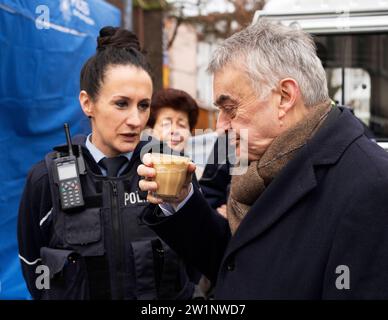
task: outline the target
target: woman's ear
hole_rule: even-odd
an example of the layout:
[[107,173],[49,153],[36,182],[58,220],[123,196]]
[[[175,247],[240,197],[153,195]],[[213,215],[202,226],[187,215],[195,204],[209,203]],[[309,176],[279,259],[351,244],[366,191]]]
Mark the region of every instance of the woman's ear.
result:
[[93,103],[90,97],[85,90],[81,90],[80,94],[79,95],[79,101],[82,109],[84,113],[88,118],[92,118],[93,116],[94,109],[93,108]]
[[290,78],[285,78],[280,81],[279,86],[279,91],[281,99],[280,98],[279,113],[279,119],[282,120],[287,113],[288,112],[293,108],[298,100],[300,93],[299,87],[297,82],[294,79]]

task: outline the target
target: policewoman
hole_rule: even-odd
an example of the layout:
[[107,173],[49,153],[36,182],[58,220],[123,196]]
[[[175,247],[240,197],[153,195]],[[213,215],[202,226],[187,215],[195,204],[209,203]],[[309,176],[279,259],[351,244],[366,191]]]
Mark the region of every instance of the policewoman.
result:
[[[141,162],[140,153],[147,142],[140,141],[140,135],[149,118],[153,87],[149,66],[141,50],[137,37],[129,31],[106,26],[99,32],[97,51],[85,64],[81,72],[79,101],[83,111],[91,121],[92,132],[87,136],[77,136],[72,139],[72,151],[77,160],[81,193],[83,205],[69,209],[65,208],[58,182],[56,161],[67,155],[69,149],[66,145],[57,147],[30,170],[20,205],[18,227],[19,253],[24,277],[33,299],[188,299],[193,295],[194,285],[189,279],[184,265],[167,245],[160,240],[153,231],[141,223],[139,216],[147,202],[139,196],[137,168]],[[45,270],[49,272],[49,281],[39,278]]]

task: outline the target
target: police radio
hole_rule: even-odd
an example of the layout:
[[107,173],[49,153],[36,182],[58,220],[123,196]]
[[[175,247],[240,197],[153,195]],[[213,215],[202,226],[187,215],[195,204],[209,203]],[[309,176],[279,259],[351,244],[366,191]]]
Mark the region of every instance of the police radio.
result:
[[[68,156],[61,156],[54,159],[54,179],[58,186],[59,190],[61,206],[62,210],[68,210],[84,206],[84,201],[81,188],[80,177],[79,162],[73,151],[69,128],[68,124],[66,122],[64,125],[68,149]],[[79,156],[83,162],[81,147],[79,149]]]

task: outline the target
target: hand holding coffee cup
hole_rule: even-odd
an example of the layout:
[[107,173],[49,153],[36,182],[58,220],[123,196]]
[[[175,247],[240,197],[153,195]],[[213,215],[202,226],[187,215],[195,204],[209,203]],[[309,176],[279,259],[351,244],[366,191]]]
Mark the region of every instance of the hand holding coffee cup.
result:
[[144,155],[143,160],[143,164],[138,167],[137,171],[139,175],[146,178],[139,181],[139,186],[142,191],[147,191],[148,193],[147,200],[152,203],[157,204],[165,202],[171,203],[172,205],[177,204],[184,200],[187,196],[189,192],[189,187],[192,179],[192,175],[195,170],[195,165],[186,157],[164,154],[151,154],[149,153]]

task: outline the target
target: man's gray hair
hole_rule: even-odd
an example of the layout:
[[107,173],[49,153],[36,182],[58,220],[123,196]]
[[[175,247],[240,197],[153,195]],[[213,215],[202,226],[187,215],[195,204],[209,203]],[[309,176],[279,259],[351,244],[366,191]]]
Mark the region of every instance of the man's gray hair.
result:
[[215,73],[230,63],[238,65],[242,64],[251,81],[259,99],[265,99],[272,89],[276,89],[280,80],[287,77],[293,78],[298,83],[305,106],[312,106],[329,100],[325,71],[320,60],[317,56],[314,42],[311,36],[304,31],[273,23],[261,18],[257,23],[251,25],[228,38],[215,50],[208,68],[211,73]]

